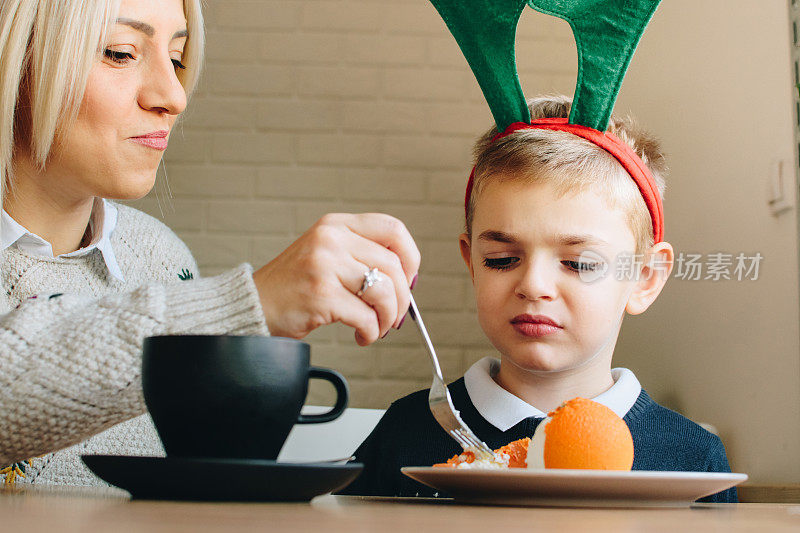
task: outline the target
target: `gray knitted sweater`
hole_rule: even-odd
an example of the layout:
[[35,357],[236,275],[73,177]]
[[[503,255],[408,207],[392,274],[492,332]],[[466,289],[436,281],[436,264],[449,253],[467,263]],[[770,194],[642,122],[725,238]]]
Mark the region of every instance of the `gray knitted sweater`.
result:
[[85,468],[78,457],[84,453],[164,455],[143,400],[140,376],[142,343],[146,336],[165,334],[268,334],[250,266],[246,264],[215,277],[199,278],[196,262],[183,242],[161,222],[128,206],[116,204],[119,219],[110,240],[125,281],[110,276],[98,249],[83,257],[51,258],[29,255],[12,245],[0,254],[0,469],[32,458],[31,462],[18,464],[26,476],[16,482],[85,485],[104,484]]

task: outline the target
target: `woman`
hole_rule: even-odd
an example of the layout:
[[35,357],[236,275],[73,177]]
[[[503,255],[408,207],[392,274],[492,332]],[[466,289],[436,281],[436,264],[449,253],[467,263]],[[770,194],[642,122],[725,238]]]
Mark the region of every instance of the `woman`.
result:
[[[354,328],[357,344],[368,345],[402,323],[420,254],[402,222],[382,214],[326,215],[277,258],[255,272],[246,264],[212,278],[198,278],[196,263],[186,246],[163,224],[132,208],[107,200],[140,198],[151,189],[170,133],[197,80],[203,53],[203,25],[199,0],[0,0],[0,195],[2,199],[0,329],[0,468],[8,464],[6,481],[24,472],[29,482],[96,483],[77,458],[84,451],[157,455],[161,450],[141,397],[140,352],[144,337],[161,334],[268,334],[300,338],[320,326],[340,321]],[[373,287],[366,272],[375,268],[383,274]]]

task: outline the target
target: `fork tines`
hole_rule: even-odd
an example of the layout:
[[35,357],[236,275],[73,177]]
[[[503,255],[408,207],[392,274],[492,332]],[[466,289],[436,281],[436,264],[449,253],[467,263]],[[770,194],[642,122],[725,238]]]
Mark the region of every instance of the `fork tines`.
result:
[[461,428],[450,430],[450,434],[464,449],[471,448],[477,456],[489,458],[490,457],[495,457],[493,451],[484,443],[469,431],[465,431]]

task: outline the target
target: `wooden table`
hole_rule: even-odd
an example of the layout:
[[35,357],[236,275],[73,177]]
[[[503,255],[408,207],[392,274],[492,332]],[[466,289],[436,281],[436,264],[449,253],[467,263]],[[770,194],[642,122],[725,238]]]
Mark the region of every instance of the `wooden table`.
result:
[[686,531],[762,532],[773,531],[800,531],[800,506],[791,504],[703,504],[684,509],[580,509],[468,506],[440,500],[374,499],[326,496],[317,498],[309,504],[291,503],[200,503],[153,501],[131,501],[125,492],[109,489],[51,488],[0,489],[0,531],[79,533],[112,532],[117,533],[140,532],[224,532],[238,533],[250,531],[335,532],[388,532],[397,531],[449,533],[514,533],[535,531],[628,533],[636,531],[675,533]]

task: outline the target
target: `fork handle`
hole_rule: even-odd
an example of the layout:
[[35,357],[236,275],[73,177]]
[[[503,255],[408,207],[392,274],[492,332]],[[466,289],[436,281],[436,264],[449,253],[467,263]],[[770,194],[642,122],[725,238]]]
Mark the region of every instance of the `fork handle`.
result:
[[422,336],[428,350],[434,369],[434,374],[443,381],[440,365],[436,353],[425,326],[423,322],[412,294],[410,298],[409,314],[416,324]]

